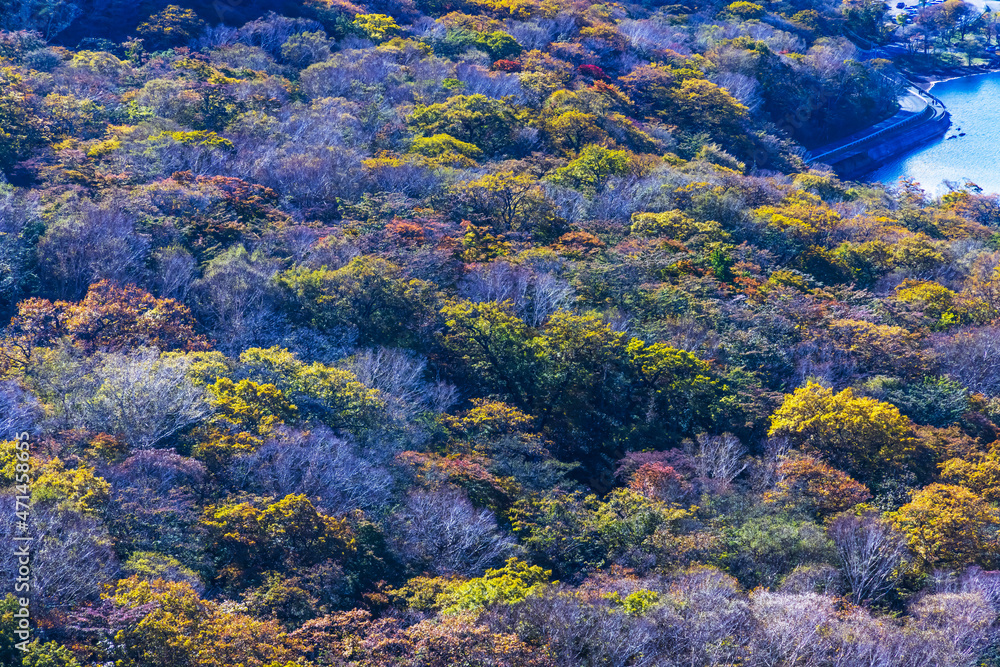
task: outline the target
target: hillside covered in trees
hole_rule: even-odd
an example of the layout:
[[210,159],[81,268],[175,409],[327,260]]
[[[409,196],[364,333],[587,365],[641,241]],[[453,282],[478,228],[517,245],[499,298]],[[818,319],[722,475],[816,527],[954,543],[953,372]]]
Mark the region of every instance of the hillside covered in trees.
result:
[[[867,58],[851,40],[885,30],[882,2],[816,0],[595,4],[573,0],[204,0],[10,0],[0,8],[0,501],[3,513],[0,665],[34,667],[703,667],[997,667],[1000,653],[1000,199],[967,182],[934,200],[916,186],[848,183],[803,163],[802,151],[892,115],[902,82],[890,61]],[[17,645],[24,596],[30,600],[30,642]],[[23,535],[31,536],[29,566],[14,551]]]

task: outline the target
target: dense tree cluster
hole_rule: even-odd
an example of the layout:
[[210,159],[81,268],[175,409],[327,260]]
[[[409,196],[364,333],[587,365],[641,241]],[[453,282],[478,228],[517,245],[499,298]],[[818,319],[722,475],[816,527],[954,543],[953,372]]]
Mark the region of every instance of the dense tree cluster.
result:
[[[867,60],[849,40],[882,14],[865,3],[816,1],[593,4],[556,0],[473,0],[185,2],[98,0],[14,0],[0,8],[0,524],[11,544],[19,473],[31,468],[31,592],[34,640],[24,653],[12,645],[17,599],[0,600],[0,665],[77,667],[618,666],[1000,666],[1000,231],[1000,200],[966,183],[933,200],[911,182],[897,188],[847,183],[801,162],[801,150],[893,113],[899,84],[889,61]],[[13,436],[32,433],[27,464]],[[19,565],[9,549],[0,558],[8,575]]]

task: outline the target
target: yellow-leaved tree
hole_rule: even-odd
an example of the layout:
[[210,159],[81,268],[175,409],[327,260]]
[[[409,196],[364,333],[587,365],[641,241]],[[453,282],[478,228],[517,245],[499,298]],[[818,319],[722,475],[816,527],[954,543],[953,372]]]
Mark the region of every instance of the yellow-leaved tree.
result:
[[384,14],[360,14],[355,17],[352,25],[374,42],[381,42],[387,39],[400,30],[400,27],[392,17]]
[[797,446],[824,459],[835,467],[862,481],[877,482],[888,471],[922,463],[922,448],[913,433],[913,425],[894,405],[868,397],[858,396],[849,388],[837,393],[815,382],[810,382],[805,386],[786,396],[784,402],[772,416],[769,435],[776,437],[788,437],[793,446]]
[[910,502],[887,516],[907,538],[911,548],[926,568],[939,567],[959,568],[972,564],[990,567],[994,565],[1000,551],[997,538],[997,530],[1000,525],[1000,513],[980,496],[965,487],[934,483],[914,494]]

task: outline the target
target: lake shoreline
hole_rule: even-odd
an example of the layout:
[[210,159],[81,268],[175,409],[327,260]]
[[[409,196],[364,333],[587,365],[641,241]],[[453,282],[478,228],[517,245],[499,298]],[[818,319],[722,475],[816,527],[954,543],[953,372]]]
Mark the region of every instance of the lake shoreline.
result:
[[[915,127],[898,139],[888,138],[871,147],[870,153],[875,153],[869,162],[845,175],[853,179],[864,181],[887,165],[945,135],[950,127],[950,114],[942,101],[941,105],[945,108],[947,121],[932,124],[933,127]],[[934,87],[939,84],[962,79],[966,79],[1000,72],[1000,68],[993,68],[982,66],[964,66],[932,74],[916,74],[912,72],[902,72],[906,81],[912,86],[932,96]]]
[[981,66],[975,67],[967,67],[957,68],[949,72],[945,73],[929,75],[915,75],[911,73],[905,73],[907,78],[912,84],[929,93],[933,87],[938,84],[959,79],[967,78],[1000,72],[1000,68],[989,68]]
[[952,126],[951,115],[946,104],[937,98],[932,91],[938,84],[1000,72],[1000,68],[993,68],[982,66],[967,66],[953,68],[929,74],[925,73],[902,72],[911,92],[923,97],[926,103],[926,117],[905,119],[905,114],[898,112],[896,116],[904,117],[897,124],[899,131],[879,127],[887,124],[883,120],[856,134],[862,136],[843,145],[843,140],[812,149],[807,155],[807,162],[824,162],[830,166],[843,178],[862,181],[880,180],[870,178],[884,168],[929,144],[942,139]]
[[833,168],[840,177],[851,180],[864,180],[866,176],[914,149],[945,134],[950,126],[950,116],[944,105],[933,95],[909,82],[907,96],[898,98],[900,109],[895,115],[843,140],[815,149],[808,154],[806,159],[812,163],[822,162]]
[[929,192],[940,194],[947,190],[948,182],[972,181],[988,192],[1000,193],[1000,174],[995,167],[1000,161],[1000,146],[998,128],[998,116],[1000,109],[996,102],[1000,97],[1000,69],[978,67],[957,69],[911,81],[915,85],[929,92],[947,108],[953,122],[948,135],[920,147],[899,154],[883,162],[874,170],[858,175],[858,179],[867,182],[879,182],[891,185],[901,178],[912,178]]

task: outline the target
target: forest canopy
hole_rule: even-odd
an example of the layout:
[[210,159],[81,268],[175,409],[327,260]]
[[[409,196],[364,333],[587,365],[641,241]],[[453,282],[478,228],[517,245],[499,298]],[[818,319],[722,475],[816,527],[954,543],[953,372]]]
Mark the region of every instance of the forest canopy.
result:
[[895,186],[851,182],[803,159],[806,150],[892,116],[904,81],[893,63],[863,47],[886,29],[881,3],[823,0],[594,4],[572,0],[216,0],[13,0],[0,9],[0,525],[7,542],[29,534],[31,641],[18,648],[18,556],[5,549],[0,597],[0,664],[36,667],[242,667],[955,666],[1000,666],[1000,198],[958,181],[934,198],[910,180]]

